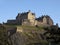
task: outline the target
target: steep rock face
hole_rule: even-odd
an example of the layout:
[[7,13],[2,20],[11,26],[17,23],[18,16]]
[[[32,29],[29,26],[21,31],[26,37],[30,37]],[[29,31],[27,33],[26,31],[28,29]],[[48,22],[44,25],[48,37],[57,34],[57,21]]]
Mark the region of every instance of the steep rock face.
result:
[[41,38],[42,40],[41,34],[42,34],[46,31],[42,30],[27,30],[26,28],[26,30],[22,28],[18,27],[17,28],[17,32],[11,36],[12,45],[27,45],[31,43],[40,43]]
[[24,41],[24,38],[21,33],[16,32],[15,34],[11,36],[11,40],[13,45],[23,45]]

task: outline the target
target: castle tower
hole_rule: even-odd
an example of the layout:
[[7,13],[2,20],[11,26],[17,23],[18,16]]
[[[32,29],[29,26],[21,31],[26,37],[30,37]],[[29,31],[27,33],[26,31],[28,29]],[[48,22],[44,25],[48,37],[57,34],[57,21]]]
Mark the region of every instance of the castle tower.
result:
[[53,20],[47,15],[43,17],[43,24],[52,25],[53,25]]
[[19,13],[16,18],[17,22],[24,25],[25,24],[31,23],[30,24],[30,25],[34,25],[35,17],[35,13],[33,13],[29,10],[28,12]]

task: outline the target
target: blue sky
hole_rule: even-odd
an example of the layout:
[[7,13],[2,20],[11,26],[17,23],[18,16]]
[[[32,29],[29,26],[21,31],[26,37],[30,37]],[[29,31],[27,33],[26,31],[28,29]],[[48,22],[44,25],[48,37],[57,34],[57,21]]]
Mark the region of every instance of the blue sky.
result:
[[28,12],[26,11],[30,10],[36,14],[36,17],[38,17],[42,15],[48,15],[53,19],[54,23],[54,24],[58,23],[60,27],[60,0],[0,0],[0,22],[2,22],[0,23],[5,22],[9,19],[15,19],[15,18],[19,12]]

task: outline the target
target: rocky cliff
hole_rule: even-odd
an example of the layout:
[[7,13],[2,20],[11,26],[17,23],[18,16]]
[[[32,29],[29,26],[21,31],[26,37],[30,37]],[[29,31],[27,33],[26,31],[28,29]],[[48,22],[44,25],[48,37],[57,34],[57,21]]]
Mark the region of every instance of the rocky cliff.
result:
[[[37,43],[37,44],[41,44],[42,43],[42,44],[47,44],[47,41],[43,40],[44,38],[42,34],[46,31],[42,27],[37,28],[37,27],[31,27],[30,25],[29,27],[23,26],[22,27],[17,27],[17,30],[16,33],[15,33],[12,36],[10,36],[10,38],[12,45],[32,45],[32,44],[36,44]],[[43,42],[43,43],[42,43]]]

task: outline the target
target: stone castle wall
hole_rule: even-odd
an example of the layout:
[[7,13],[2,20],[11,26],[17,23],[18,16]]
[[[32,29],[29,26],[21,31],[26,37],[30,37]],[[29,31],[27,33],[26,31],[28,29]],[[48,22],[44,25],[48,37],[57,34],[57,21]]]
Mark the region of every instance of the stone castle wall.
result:
[[53,21],[49,16],[45,16],[45,15],[41,17],[42,18],[38,20],[40,21],[36,20],[35,14],[30,11],[29,12],[25,12],[20,14],[21,13],[18,14],[15,20],[8,20],[7,23],[10,24],[8,23],[14,24],[27,25],[32,25],[30,26],[39,25],[53,25]]

